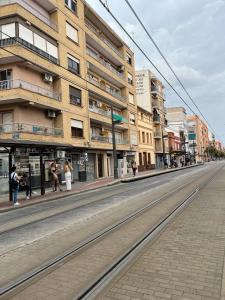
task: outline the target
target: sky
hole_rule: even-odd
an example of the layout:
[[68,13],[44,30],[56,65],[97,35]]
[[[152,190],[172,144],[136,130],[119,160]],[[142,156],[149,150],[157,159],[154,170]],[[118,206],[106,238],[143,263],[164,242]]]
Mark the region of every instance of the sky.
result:
[[[128,0],[131,4],[171,65],[208,122],[216,134],[216,138],[221,140],[225,146],[225,36],[224,32],[225,24],[225,0]],[[123,25],[159,69],[197,114],[197,111],[172,74],[159,54],[152,44],[134,16],[124,0],[107,0],[108,7]],[[136,70],[145,68],[149,69],[157,76],[161,79],[157,72],[139,51],[135,45],[129,40],[98,0],[86,0],[97,12],[127,43],[135,54],[136,66]],[[166,83],[162,80],[165,86],[166,107],[177,106],[185,106]],[[187,112],[191,113],[187,107]]]

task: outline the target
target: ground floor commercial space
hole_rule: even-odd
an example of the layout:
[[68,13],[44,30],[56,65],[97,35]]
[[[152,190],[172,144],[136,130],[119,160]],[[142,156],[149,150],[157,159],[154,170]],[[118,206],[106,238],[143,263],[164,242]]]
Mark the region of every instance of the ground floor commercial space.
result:
[[[31,190],[40,189],[44,193],[45,188],[51,187],[51,175],[50,170],[52,162],[56,162],[57,166],[57,172],[60,180],[63,184],[65,180],[64,167],[65,161],[69,161],[73,167],[72,174],[72,181],[89,181],[101,178],[113,176],[114,172],[113,150],[89,149],[85,149],[74,147],[70,145],[52,145],[32,143],[15,143],[15,141],[3,144],[0,140],[0,193],[9,193],[9,174],[12,166],[15,165],[17,168],[17,173],[23,176],[25,173],[29,179]],[[120,178],[132,172],[131,166],[133,161],[136,159],[136,152],[117,151],[117,156],[118,174]]]
[[139,149],[139,153],[138,170],[139,172],[148,170],[155,169],[156,167],[155,159],[155,155],[153,151],[151,151],[148,149],[141,149],[140,151]]

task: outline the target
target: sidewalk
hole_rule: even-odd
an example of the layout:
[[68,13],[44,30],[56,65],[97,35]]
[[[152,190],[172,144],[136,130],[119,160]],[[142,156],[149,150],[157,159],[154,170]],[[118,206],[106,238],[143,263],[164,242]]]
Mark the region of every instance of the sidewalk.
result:
[[[167,173],[178,171],[178,170],[197,166],[199,165],[194,165],[186,167],[173,169],[167,169],[165,170],[161,169],[145,171],[139,173],[134,177],[130,173],[122,178],[118,179],[114,179],[113,177],[98,179],[94,181],[84,182],[75,182],[72,186],[72,190],[69,192],[63,191],[65,192],[53,192],[50,188],[46,190],[45,195],[41,196],[40,194],[40,190],[37,190],[30,200],[26,200],[25,192],[20,192],[18,195],[18,199],[21,205],[18,208],[46,201],[49,201],[65,197],[70,195],[77,194],[87,191],[105,187],[117,184],[121,182],[127,182],[139,180],[150,177],[156,176]],[[8,200],[8,194],[2,194],[0,197],[0,212],[4,212],[9,210],[13,208],[13,203]],[[65,188],[65,186],[62,187]]]

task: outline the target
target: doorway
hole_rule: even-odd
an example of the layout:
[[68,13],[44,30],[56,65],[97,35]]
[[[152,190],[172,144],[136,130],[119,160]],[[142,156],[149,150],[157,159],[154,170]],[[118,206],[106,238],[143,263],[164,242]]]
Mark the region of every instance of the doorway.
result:
[[101,178],[103,177],[103,155],[102,154],[98,154],[98,177]]

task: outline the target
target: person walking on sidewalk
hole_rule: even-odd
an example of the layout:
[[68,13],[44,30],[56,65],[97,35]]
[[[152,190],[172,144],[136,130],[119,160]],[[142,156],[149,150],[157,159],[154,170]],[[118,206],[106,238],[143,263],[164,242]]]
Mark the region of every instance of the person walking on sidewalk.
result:
[[132,162],[132,166],[133,176],[135,176],[136,175],[137,165],[135,161]]
[[66,184],[66,191],[70,191],[71,189],[71,182],[72,178],[71,176],[71,172],[73,169],[70,163],[68,162],[70,161],[66,161],[64,167],[65,178]]
[[12,168],[12,173],[11,171],[10,178],[11,182],[10,182],[12,190],[13,198],[13,202],[14,206],[17,206],[21,204],[17,201],[17,199],[19,188],[19,182],[21,178],[16,172],[16,168],[15,164]]
[[29,200],[30,199],[29,195],[30,197],[30,190],[29,179],[26,173],[25,172],[21,178],[19,185],[19,191],[25,191],[26,193],[26,200]]

